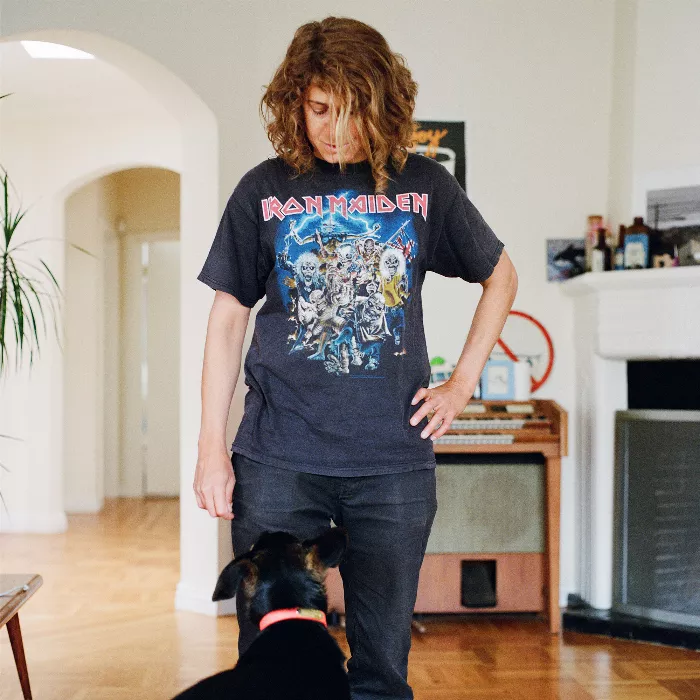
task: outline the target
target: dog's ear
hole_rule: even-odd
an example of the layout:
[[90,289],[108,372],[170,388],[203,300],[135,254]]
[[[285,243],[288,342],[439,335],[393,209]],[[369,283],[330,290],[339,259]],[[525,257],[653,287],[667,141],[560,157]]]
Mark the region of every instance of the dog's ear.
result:
[[348,538],[347,531],[341,527],[332,527],[318,537],[310,540],[306,540],[303,544],[308,550],[314,560],[319,563],[325,568],[329,568],[337,566],[340,562],[348,546]]
[[224,568],[219,577],[212,598],[213,601],[217,601],[230,599],[234,597],[242,580],[246,574],[250,573],[254,567],[249,554],[244,554],[231,562]]

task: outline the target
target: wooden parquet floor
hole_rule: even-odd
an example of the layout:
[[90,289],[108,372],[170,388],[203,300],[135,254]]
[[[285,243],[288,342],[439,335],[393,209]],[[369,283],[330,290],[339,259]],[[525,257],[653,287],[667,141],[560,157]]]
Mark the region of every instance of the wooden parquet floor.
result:
[[[178,504],[176,500],[121,499],[108,501],[102,514],[69,516],[69,531],[60,535],[0,535],[0,572],[42,574],[45,583],[20,612],[34,700],[164,700],[200,678],[235,664],[237,631],[235,618],[213,618],[173,610],[174,591],[178,578]],[[467,621],[428,620],[428,634],[414,637],[409,676],[418,700],[700,700],[700,653],[571,633],[552,638],[541,621],[481,618]],[[0,632],[0,699],[22,699],[5,629]],[[344,647],[342,632],[336,633]]]

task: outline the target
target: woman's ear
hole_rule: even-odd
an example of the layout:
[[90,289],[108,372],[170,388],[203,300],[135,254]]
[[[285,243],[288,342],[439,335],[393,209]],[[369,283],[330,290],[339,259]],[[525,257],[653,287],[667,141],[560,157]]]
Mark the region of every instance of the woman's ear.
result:
[[249,552],[232,561],[224,568],[219,577],[212,597],[212,601],[217,601],[230,599],[234,597],[243,578],[254,569],[254,565],[251,560]]
[[311,552],[316,560],[326,568],[335,567],[340,563],[348,545],[348,538],[347,531],[341,527],[332,527],[318,537],[304,542],[303,546]]

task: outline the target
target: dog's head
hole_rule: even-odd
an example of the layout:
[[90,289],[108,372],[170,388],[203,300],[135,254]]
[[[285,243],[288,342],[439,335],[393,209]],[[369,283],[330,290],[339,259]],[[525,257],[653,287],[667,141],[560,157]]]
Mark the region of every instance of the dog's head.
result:
[[243,595],[250,619],[257,624],[265,614],[273,610],[300,607],[327,610],[327,602],[324,580],[327,569],[338,565],[347,547],[347,534],[344,528],[330,528],[317,538],[303,541],[285,532],[263,533],[250,551],[235,558],[220,574],[212,599],[216,601],[229,599],[238,593]]

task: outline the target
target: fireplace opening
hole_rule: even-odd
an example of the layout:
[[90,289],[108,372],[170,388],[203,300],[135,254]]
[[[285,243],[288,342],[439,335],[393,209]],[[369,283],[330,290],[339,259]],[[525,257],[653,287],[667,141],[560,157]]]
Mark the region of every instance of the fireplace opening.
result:
[[678,360],[659,360],[627,361],[627,370],[628,407],[630,410],[639,409],[681,410],[700,410],[700,360],[692,359],[680,359]]
[[700,630],[700,411],[678,410],[629,410],[616,413],[613,611],[657,621],[691,626]]

